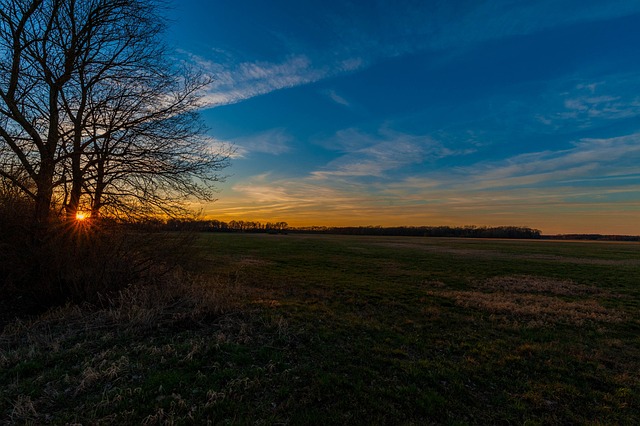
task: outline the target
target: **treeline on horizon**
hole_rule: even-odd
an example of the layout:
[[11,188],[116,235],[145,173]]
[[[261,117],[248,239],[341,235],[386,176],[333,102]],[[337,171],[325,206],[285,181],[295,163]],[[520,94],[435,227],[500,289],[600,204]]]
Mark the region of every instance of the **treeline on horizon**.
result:
[[576,240],[599,241],[640,241],[640,236],[626,235],[616,235],[594,234],[561,234],[557,235],[548,235],[542,236],[543,239],[564,240]]
[[640,236],[626,235],[580,234],[569,234],[543,235],[541,230],[520,226],[498,226],[494,227],[480,226],[463,226],[459,227],[443,226],[397,226],[393,227],[369,226],[336,227],[322,226],[290,227],[287,222],[268,222],[264,223],[257,221],[233,220],[227,222],[219,220],[195,220],[171,219],[163,223],[157,223],[156,226],[171,230],[188,230],[202,232],[223,232],[270,233],[274,234],[285,233],[328,234],[352,235],[389,236],[446,237],[473,238],[541,239],[600,241],[640,241]]
[[294,233],[384,236],[450,237],[473,238],[502,238],[525,239],[539,239],[543,237],[541,231],[527,227],[511,226],[485,227],[475,226],[454,227],[448,226],[398,226],[394,227],[368,226],[335,227],[321,226],[289,227],[287,222],[270,222],[264,223],[256,221],[233,220],[228,222],[217,220],[183,220],[171,219],[166,222],[167,229],[174,230],[187,230],[205,232],[236,232],[259,233]]

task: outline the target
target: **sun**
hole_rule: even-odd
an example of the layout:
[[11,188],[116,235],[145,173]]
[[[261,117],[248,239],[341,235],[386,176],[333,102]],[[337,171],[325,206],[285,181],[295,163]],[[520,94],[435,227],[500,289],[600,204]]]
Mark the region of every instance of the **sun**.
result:
[[83,221],[88,218],[88,214],[84,212],[77,212],[76,215],[76,220],[81,221]]

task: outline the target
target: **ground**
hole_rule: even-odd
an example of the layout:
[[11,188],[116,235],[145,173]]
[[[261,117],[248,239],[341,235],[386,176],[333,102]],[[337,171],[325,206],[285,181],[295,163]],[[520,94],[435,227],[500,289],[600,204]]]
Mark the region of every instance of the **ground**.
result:
[[67,306],[30,320],[7,323],[0,338],[0,419],[7,423],[114,423],[177,424],[201,423],[246,424],[568,424],[634,424],[640,422],[640,243],[614,243],[290,235],[201,234],[191,264],[152,289],[130,289],[107,309]]

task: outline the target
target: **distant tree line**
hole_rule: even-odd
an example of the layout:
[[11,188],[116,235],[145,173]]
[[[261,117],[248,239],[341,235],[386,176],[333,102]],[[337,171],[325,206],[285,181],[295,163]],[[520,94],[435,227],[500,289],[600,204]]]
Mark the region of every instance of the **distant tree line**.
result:
[[440,226],[436,227],[428,226],[407,226],[389,227],[375,226],[341,227],[314,226],[300,227],[289,227],[287,222],[268,222],[264,223],[257,221],[233,220],[228,222],[217,220],[197,220],[171,219],[163,224],[157,223],[159,227],[170,230],[187,230],[203,232],[237,232],[260,233],[293,233],[326,234],[388,236],[452,237],[471,238],[503,238],[526,239],[541,239],[541,230],[524,227],[509,226],[489,227],[468,226],[460,227]]
[[613,241],[640,241],[640,236],[624,235],[578,234],[543,235],[541,230],[528,227],[516,226],[499,226],[495,227],[475,226],[452,227],[448,226],[401,226],[393,227],[371,226],[345,227],[314,226],[298,227],[290,227],[287,222],[265,222],[246,220],[232,220],[227,222],[219,220],[200,220],[188,219],[170,219],[166,221],[157,219],[146,220],[128,224],[137,228],[144,228],[160,230],[207,232],[213,232],[276,233],[334,234],[349,235],[394,236],[440,237],[477,238],[534,239],[569,240]]
[[200,220],[178,219],[171,219],[165,222],[163,227],[170,230],[187,230],[203,232],[239,232],[262,233],[281,233],[289,230],[287,222],[268,222],[264,223],[257,221],[233,220],[228,222],[217,220]]
[[375,226],[353,227],[315,227],[296,228],[291,231],[296,232],[301,232],[352,235],[406,236],[437,237],[483,238],[505,238],[528,239],[537,239],[541,238],[541,231],[536,229],[525,227],[509,226],[489,227],[467,226],[461,227],[439,226],[435,227],[431,226],[410,226],[388,227]]
[[560,240],[574,240],[597,241],[640,241],[640,236],[624,235],[614,235],[592,234],[562,234],[560,235],[554,235],[544,236],[543,238],[547,239]]

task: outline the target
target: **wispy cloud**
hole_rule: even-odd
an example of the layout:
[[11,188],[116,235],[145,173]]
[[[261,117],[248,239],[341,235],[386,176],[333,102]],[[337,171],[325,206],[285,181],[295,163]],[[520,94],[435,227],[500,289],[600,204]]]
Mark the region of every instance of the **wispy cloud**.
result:
[[636,97],[631,99],[624,99],[620,96],[615,97],[609,96],[589,97],[588,96],[569,99],[566,99],[564,105],[567,111],[558,114],[559,118],[579,120],[586,126],[595,119],[604,120],[615,120],[633,117],[640,115],[640,97]]
[[[474,148],[481,152],[487,152],[492,156],[496,156],[496,147],[503,147],[504,151],[511,152],[515,141],[532,144],[533,139],[540,150],[569,146],[570,140],[583,136],[587,130],[597,130],[599,135],[614,136],[636,130],[631,123],[631,119],[640,119],[640,75],[617,73],[592,75],[586,70],[579,75],[561,76],[552,80],[519,83],[500,93],[489,92],[456,106],[456,115],[450,114],[450,106],[428,106],[426,110],[411,115],[406,118],[396,117],[393,125],[400,127],[418,127],[425,123],[437,123],[429,134],[446,146]],[[620,124],[624,130],[619,130],[614,124]]]
[[248,136],[232,140],[240,156],[245,157],[253,153],[262,153],[275,155],[279,155],[291,151],[290,144],[294,138],[284,129],[278,128],[272,129]]
[[350,107],[351,105],[349,101],[348,101],[343,97],[338,94],[334,89],[329,89],[331,90],[327,90],[323,91],[323,94],[336,103],[343,106]]
[[591,178],[595,176],[608,177],[633,174],[637,169],[637,163],[640,159],[640,133],[625,136],[605,139],[582,139],[574,143],[572,148],[555,151],[545,151],[521,154],[501,161],[484,162],[468,167],[460,167],[446,174],[451,189],[485,189],[500,190],[511,187],[538,186],[552,183],[559,185],[580,178]]
[[[321,55],[314,60],[307,53],[287,54],[285,58],[278,62],[270,61],[240,61],[232,53],[216,49],[211,58],[205,57],[182,49],[178,51],[188,62],[194,65],[206,75],[210,76],[213,81],[201,100],[202,107],[208,108],[236,103],[254,97],[282,89],[290,88],[311,83],[337,75],[352,72],[364,66],[363,58],[356,57],[346,57],[327,61]],[[325,94],[336,102],[348,106],[348,102],[334,91],[330,91]]]
[[235,146],[232,142],[221,140],[217,138],[206,135],[200,136],[200,140],[203,144],[205,148],[210,154],[226,156],[230,158],[235,159],[241,157],[241,153],[237,146]]
[[201,57],[190,56],[215,80],[203,99],[204,105],[208,107],[231,104],[256,96],[268,93],[280,89],[293,87],[317,81],[327,76],[328,70],[322,67],[315,68],[309,58],[304,55],[293,55],[278,63],[263,61],[219,64]]
[[479,2],[468,2],[462,7],[459,2],[424,2],[381,0],[374,4],[364,3],[360,6],[372,10],[377,16],[384,17],[379,24],[373,27],[367,17],[371,14],[358,12],[358,6],[346,5],[332,17],[332,27],[326,32],[335,34],[336,44],[333,48],[334,54],[360,57],[364,64],[369,65],[390,58],[422,52],[447,52],[446,58],[450,58],[479,44],[488,41],[531,34],[554,28],[586,22],[612,19],[640,13],[640,3],[626,0],[613,0],[605,2],[594,0],[539,0],[527,2],[514,2],[510,0],[491,0]]
[[[555,129],[568,127],[585,128],[607,122],[640,116],[640,78],[635,74],[612,74],[606,76],[606,80],[601,81],[569,80],[570,87],[563,90],[555,86],[545,97],[550,101],[547,107],[548,111],[543,115],[538,115],[539,121]],[[557,90],[554,94],[553,89]]]
[[387,171],[400,169],[405,166],[431,161],[449,156],[463,153],[464,152],[451,150],[429,136],[419,135],[413,135],[382,128],[375,134],[368,134],[355,129],[347,129],[337,132],[334,138],[324,142],[325,147],[339,151],[343,154],[329,163],[324,168],[311,172],[312,176],[319,179],[325,179],[332,176],[360,176],[383,177]]
[[[633,14],[640,12],[640,3],[623,0],[613,0],[605,2],[594,0],[542,0],[526,2],[513,2],[509,0],[493,0],[473,3],[458,19],[452,15],[458,12],[457,6],[452,3],[445,6],[441,13],[426,19],[433,21],[440,20],[443,14],[450,17],[448,28],[442,30],[432,37],[433,47],[445,48],[458,47],[489,40],[503,38],[516,35],[526,35],[552,28],[584,22],[612,19]],[[425,4],[423,13],[427,13],[432,6]]]
[[373,27],[364,17],[371,15],[358,10],[361,6],[369,9],[371,5],[344,5],[335,10],[329,9],[325,12],[333,17],[317,29],[324,42],[320,45],[309,45],[297,39],[283,45],[295,46],[295,50],[283,51],[281,61],[262,61],[240,60],[232,54],[218,49],[208,58],[184,52],[190,60],[212,75],[215,80],[204,100],[207,107],[230,104],[278,90],[307,84],[345,73],[353,72],[389,58],[419,52],[459,52],[484,41],[531,33],[560,26],[583,22],[614,18],[640,12],[640,3],[626,0],[595,1],[573,0],[546,0],[514,4],[511,0],[495,0],[468,4],[463,10],[452,2],[425,2],[418,4],[411,2],[380,1],[375,4],[379,16],[384,16],[383,25]]

